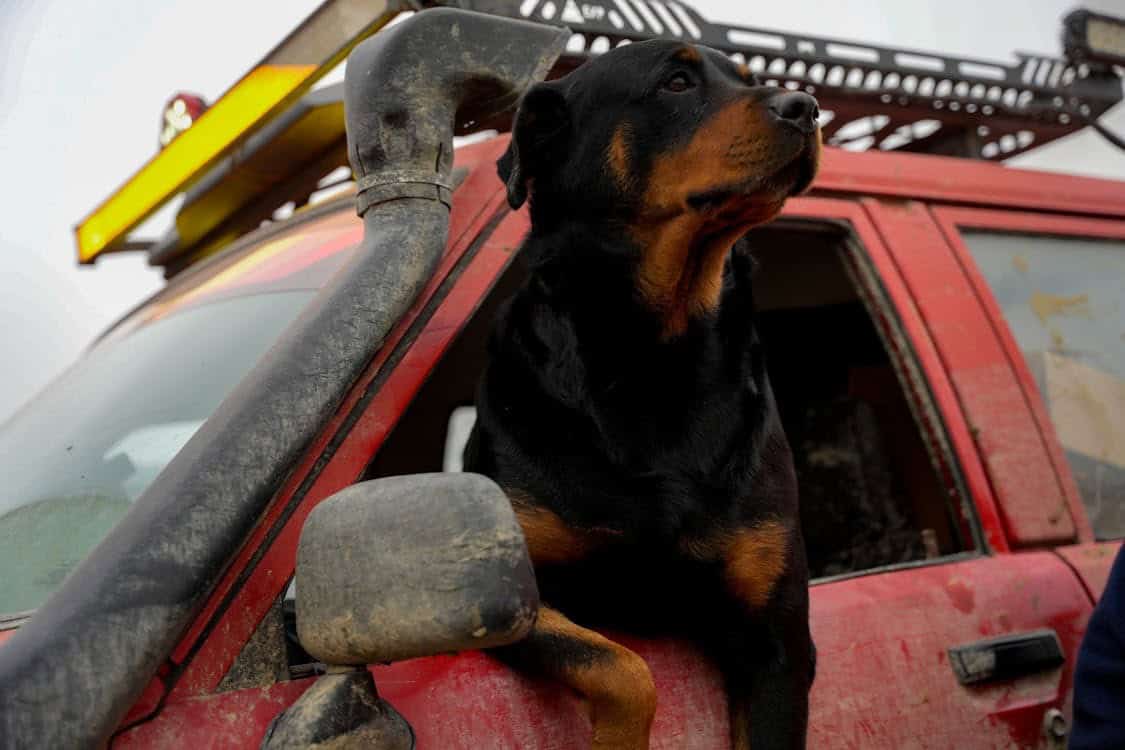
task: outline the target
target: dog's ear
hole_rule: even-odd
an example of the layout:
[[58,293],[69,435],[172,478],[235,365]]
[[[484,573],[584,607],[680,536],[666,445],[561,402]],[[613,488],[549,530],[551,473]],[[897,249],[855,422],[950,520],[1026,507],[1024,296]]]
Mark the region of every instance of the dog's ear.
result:
[[513,209],[518,209],[527,200],[530,184],[554,164],[561,162],[570,125],[569,113],[565,97],[559,86],[553,83],[538,83],[523,96],[513,122],[511,141],[507,150],[498,161],[498,173],[507,186],[508,202]]

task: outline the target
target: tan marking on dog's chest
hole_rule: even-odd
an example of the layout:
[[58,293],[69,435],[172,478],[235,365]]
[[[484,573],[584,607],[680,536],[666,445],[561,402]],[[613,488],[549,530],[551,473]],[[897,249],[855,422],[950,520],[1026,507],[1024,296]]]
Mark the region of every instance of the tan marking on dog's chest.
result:
[[721,212],[705,215],[687,206],[688,197],[744,179],[748,164],[764,159],[766,139],[758,133],[768,126],[745,102],[736,102],[717,113],[683,148],[655,159],[643,197],[642,217],[633,230],[634,239],[642,247],[637,282],[642,298],[662,319],[665,338],[681,335],[691,321],[718,308],[725,259],[732,246],[748,229],[775,216],[785,199],[760,201],[731,216]]
[[530,559],[534,565],[567,563],[579,560],[613,540],[619,533],[609,529],[577,529],[569,525],[553,511],[535,504],[534,500],[524,492],[507,490],[517,520],[523,531]]
[[778,581],[785,572],[790,542],[790,532],[781,521],[769,520],[752,528],[735,531],[725,557],[725,575],[728,587],[737,598],[751,608],[758,609],[767,605]]

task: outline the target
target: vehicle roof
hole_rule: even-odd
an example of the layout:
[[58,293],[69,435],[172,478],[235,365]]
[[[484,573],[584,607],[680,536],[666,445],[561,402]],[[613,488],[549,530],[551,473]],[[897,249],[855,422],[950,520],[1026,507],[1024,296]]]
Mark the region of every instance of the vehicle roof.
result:
[[1070,213],[1116,218],[1125,217],[1125,180],[1113,180],[1010,167],[1002,164],[935,155],[875,151],[855,152],[825,147],[820,169],[813,187],[814,193],[849,193],[856,197],[880,196],[986,207]]

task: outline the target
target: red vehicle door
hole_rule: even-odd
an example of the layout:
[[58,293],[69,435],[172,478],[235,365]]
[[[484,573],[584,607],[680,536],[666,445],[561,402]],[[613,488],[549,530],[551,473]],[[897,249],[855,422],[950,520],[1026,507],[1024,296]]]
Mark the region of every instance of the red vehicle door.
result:
[[[958,304],[931,316],[926,291],[938,288],[948,295],[972,293],[966,281],[951,278],[944,284],[933,276],[953,259],[935,224],[909,225],[894,205],[870,201],[862,208],[852,204],[845,215],[863,248],[856,256],[855,277],[866,278],[871,309],[883,311],[883,339],[898,349],[899,367],[933,455],[946,457],[942,469],[948,493],[961,493],[967,509],[962,522],[977,525],[976,548],[957,555],[902,565],[900,569],[812,585],[813,627],[822,666],[814,689],[810,746],[849,748],[1035,747],[1040,741],[1044,717],[1053,709],[1070,710],[1067,704],[1077,649],[1091,606],[1075,576],[1059,558],[1047,552],[1015,552],[1002,524],[997,495],[1011,478],[993,471],[978,447],[980,426],[958,391],[961,364],[948,357],[947,322],[952,311],[970,314]],[[1028,662],[1012,673],[964,685],[955,672],[967,652],[978,646],[990,654],[998,637],[1030,650],[1057,637],[1062,661]],[[965,321],[957,342],[981,356],[997,352],[998,344],[990,327],[980,321]],[[992,386],[998,396],[1018,386],[1011,370],[995,372]],[[1014,429],[1036,433],[1025,406],[1008,417],[1025,422]],[[1045,502],[1027,507],[1047,526],[1052,505]],[[1026,455],[1028,462],[1045,462],[1045,450]],[[1073,524],[1061,535],[1074,534]],[[917,273],[929,281],[919,285]]]
[[[1040,543],[1077,541],[1082,509],[1072,514],[1034,417],[1021,394],[1019,380],[949,246],[924,205],[865,200],[863,214],[852,220],[877,273],[878,283],[900,322],[901,332],[887,332],[887,341],[904,341],[926,383],[916,390],[931,395],[933,404],[915,403],[917,414],[938,413],[936,444],[946,441],[956,460],[951,469],[970,501],[981,532],[977,557],[813,587],[814,632],[827,670],[814,688],[812,736],[827,747],[1036,747],[1041,741],[1044,721],[1056,708],[1068,717],[1072,675],[1078,647],[1092,605],[1071,569],[1052,553],[1021,551],[1028,542],[1013,543],[1012,520]],[[1025,664],[1018,674],[964,685],[953,672],[965,649],[1003,637],[1030,650],[1043,638],[1057,638],[1063,663]],[[1009,512],[1014,497],[1023,500],[1018,517]],[[1009,445],[999,440],[999,435],[1013,435]]]

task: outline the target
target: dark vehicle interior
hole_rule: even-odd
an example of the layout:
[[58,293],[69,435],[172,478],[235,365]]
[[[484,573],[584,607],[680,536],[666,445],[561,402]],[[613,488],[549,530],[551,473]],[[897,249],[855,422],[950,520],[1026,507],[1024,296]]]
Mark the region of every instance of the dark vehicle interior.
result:
[[[813,577],[833,576],[964,551],[973,545],[961,536],[953,505],[922,439],[888,354],[841,256],[850,250],[836,237],[798,228],[769,228],[755,231],[748,240],[759,263],[755,287],[761,332],[766,343],[767,363],[798,468],[804,529]],[[518,260],[509,267],[431,376],[369,467],[366,478],[443,470],[450,416],[456,409],[472,405],[476,382],[484,362],[486,341],[497,306],[521,283],[526,271]]]

